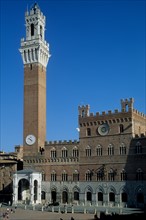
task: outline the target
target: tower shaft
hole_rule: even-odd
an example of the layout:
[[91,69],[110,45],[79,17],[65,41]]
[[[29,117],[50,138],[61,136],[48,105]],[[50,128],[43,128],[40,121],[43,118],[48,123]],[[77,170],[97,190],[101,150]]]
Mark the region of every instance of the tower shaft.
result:
[[37,153],[40,147],[43,147],[46,139],[46,69],[48,61],[50,56],[49,51],[49,46],[45,39],[45,17],[40,10],[39,6],[35,3],[31,9],[29,13],[28,10],[25,14],[26,38],[21,39],[21,44],[20,53],[21,53],[24,66],[24,119],[23,136],[24,156],[33,155]]

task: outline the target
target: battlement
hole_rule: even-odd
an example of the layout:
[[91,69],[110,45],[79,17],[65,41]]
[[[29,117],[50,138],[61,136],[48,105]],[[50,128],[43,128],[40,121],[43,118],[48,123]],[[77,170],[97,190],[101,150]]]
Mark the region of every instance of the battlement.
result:
[[146,119],[146,114],[143,113],[138,111],[139,110],[133,109],[133,112],[142,117],[145,119]]
[[38,14],[45,20],[45,17],[41,11],[39,6],[36,2],[32,8],[31,9],[29,13],[28,9],[25,13],[25,16],[30,16]]
[[132,113],[133,112],[142,117],[145,118],[146,116],[145,114],[138,111],[133,108],[134,98],[129,98],[131,99],[121,99],[121,111],[120,111],[117,109],[116,109],[112,111],[113,110],[109,110],[106,112],[107,111],[103,111],[100,113],[101,112],[96,112],[95,115],[92,111],[92,113],[89,112],[90,106],[88,105],[79,106],[78,108],[79,112],[79,117],[83,117],[81,118],[88,117],[95,117],[100,116],[98,117],[113,115],[117,116],[116,115],[118,114],[130,112]]
[[135,134],[135,138],[146,138],[146,135],[143,133],[139,134],[141,135]]
[[124,103],[126,102],[127,104],[129,102],[134,103],[134,98],[128,98],[130,99],[125,98],[127,99],[121,99],[121,102]]
[[[95,113],[90,113],[88,117],[101,116],[106,116],[107,114],[107,116],[111,115],[115,115],[120,113],[124,113],[122,112],[117,109],[113,110],[115,111],[108,110],[107,112],[104,111],[100,113],[101,112],[97,112],[94,114]],[[140,116],[144,118],[146,118],[146,115],[144,113],[137,111],[139,110],[133,109],[132,112],[133,112]]]
[[90,105],[83,105],[78,107],[79,110],[82,109],[90,108]]
[[65,144],[63,145],[72,144],[77,144],[80,142],[77,140],[55,140],[53,141],[47,141],[46,140],[45,145],[58,145],[58,144],[62,145]]

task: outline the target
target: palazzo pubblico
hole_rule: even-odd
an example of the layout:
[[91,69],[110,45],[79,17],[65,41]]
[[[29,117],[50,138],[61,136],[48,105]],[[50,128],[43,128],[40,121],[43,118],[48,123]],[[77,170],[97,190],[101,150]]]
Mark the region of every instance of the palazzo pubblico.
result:
[[91,113],[89,105],[78,106],[78,116],[79,140],[69,141],[46,141],[46,69],[50,57],[49,46],[45,39],[45,17],[36,3],[31,9],[25,13],[26,38],[21,39],[21,43],[20,52],[22,57],[24,68],[24,109],[23,146],[17,146],[17,150],[23,152],[23,169],[14,173],[13,178],[13,204],[27,202],[30,204],[35,204],[49,202],[58,202],[61,204],[74,204],[104,206],[139,207],[144,207],[146,204],[146,116],[134,108],[134,98],[126,98],[120,100],[121,110],[116,109],[112,111]]

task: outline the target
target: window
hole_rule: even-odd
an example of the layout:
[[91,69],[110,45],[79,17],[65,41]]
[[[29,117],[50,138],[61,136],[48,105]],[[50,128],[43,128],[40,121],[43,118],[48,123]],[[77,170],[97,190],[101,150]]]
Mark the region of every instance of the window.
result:
[[73,157],[78,157],[79,156],[79,152],[76,146],[75,148],[74,146],[72,154]]
[[97,155],[98,156],[102,156],[102,148],[99,144],[96,149]]
[[97,173],[97,181],[103,181],[104,179],[104,174],[102,170],[99,170]]
[[65,170],[64,172],[63,170],[62,177],[62,181],[68,181],[68,175]]
[[77,170],[75,170],[73,174],[73,181],[79,181],[79,174]]
[[42,181],[45,181],[46,179],[45,173],[46,172],[42,171]]
[[51,181],[56,181],[57,179],[56,172],[54,171],[52,171],[51,176]]
[[114,181],[115,177],[115,174],[113,170],[111,168],[108,174],[108,180],[110,181]]
[[141,181],[139,180],[143,180],[143,171],[139,168],[136,173],[136,180]]
[[119,127],[119,133],[123,133],[124,132],[124,128],[123,124],[120,124]]
[[142,152],[142,146],[140,142],[137,142],[136,145],[136,154],[141,154]]
[[91,136],[91,128],[87,128],[86,134],[87,136]]
[[86,178],[85,176],[86,181],[91,181],[92,179],[92,174],[90,170],[89,169],[86,173]]
[[127,180],[127,174],[125,170],[122,170],[121,175],[121,181]]
[[46,195],[45,191],[42,191],[41,194],[41,199],[44,200],[46,199]]
[[56,153],[56,149],[55,148],[51,149],[50,155],[51,153],[50,157],[52,158],[56,158],[57,154]]
[[68,152],[66,148],[64,147],[62,150],[62,157],[66,158],[68,156]]
[[108,155],[114,155],[114,147],[110,144],[109,143],[108,150]]
[[91,155],[91,150],[90,146],[87,146],[85,150],[87,158],[88,157],[92,156]]
[[123,142],[120,146],[120,155],[126,155],[126,147]]
[[34,36],[34,24],[31,24],[31,36]]

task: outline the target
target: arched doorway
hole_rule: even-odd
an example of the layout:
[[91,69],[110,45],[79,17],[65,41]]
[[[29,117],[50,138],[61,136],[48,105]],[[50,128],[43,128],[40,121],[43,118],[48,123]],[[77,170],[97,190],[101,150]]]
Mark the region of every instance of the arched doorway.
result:
[[75,201],[79,201],[79,193],[80,192],[76,191],[74,193],[74,199]]
[[23,201],[28,202],[30,199],[29,187],[30,185],[28,180],[26,179],[21,179],[20,181],[19,179],[18,188],[18,201]]
[[103,193],[102,192],[98,192],[98,196],[97,199],[98,197],[98,202],[101,202],[102,204],[103,200]]
[[86,195],[86,200],[90,202],[92,201],[92,194],[89,190]]
[[57,195],[56,190],[52,190],[51,193],[51,199],[53,203],[56,202],[56,198],[57,196],[56,197],[56,193]]
[[109,202],[110,202],[114,203],[115,201],[115,193],[114,192],[110,192],[109,195]]
[[46,197],[46,193],[47,192],[43,191],[41,193],[41,200],[44,200],[45,202]]
[[36,179],[34,182],[34,202],[35,204],[38,197],[38,181]]
[[136,198],[137,202],[137,207],[142,208],[144,207],[144,194],[142,192],[138,192],[137,195],[137,200]]
[[64,203],[68,203],[68,193],[65,189],[62,193],[62,202]]
[[126,192],[122,192],[121,195],[121,202],[123,203],[127,203],[128,199],[128,197]]

